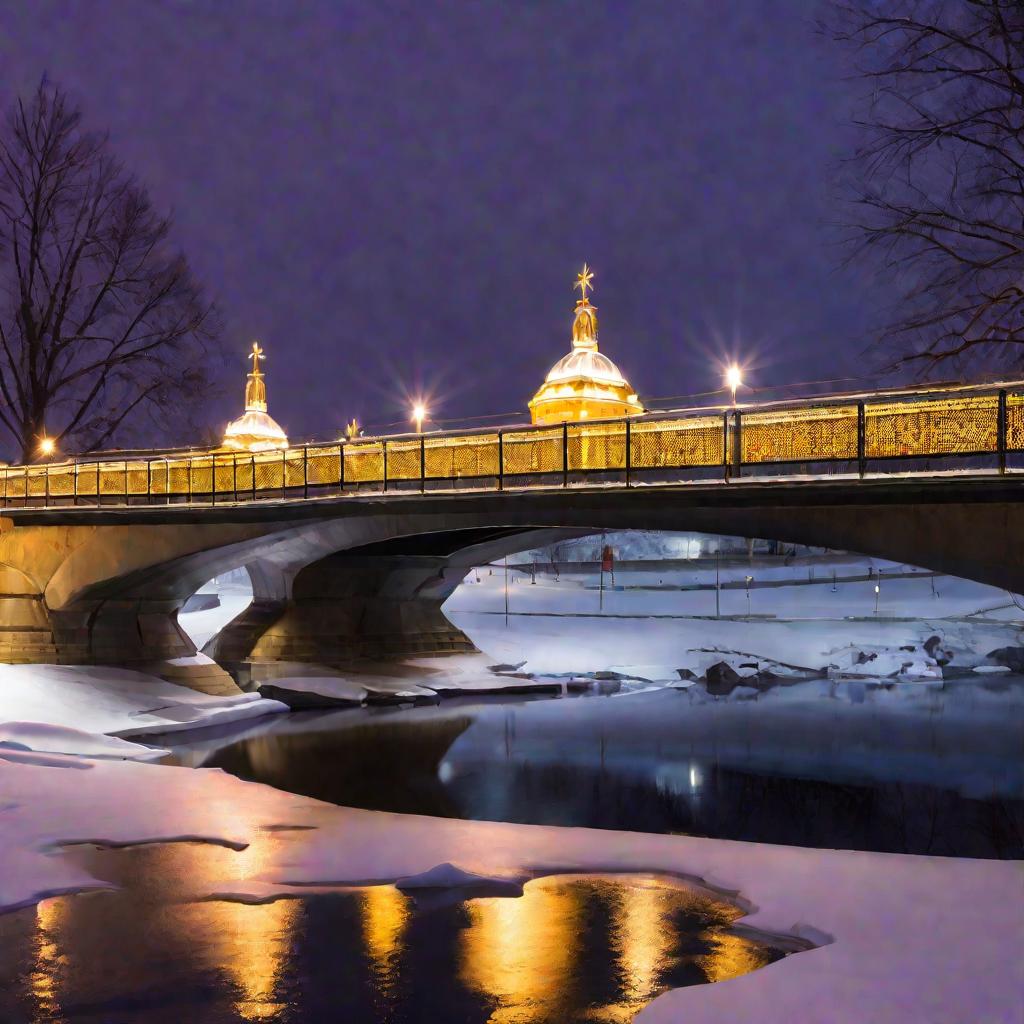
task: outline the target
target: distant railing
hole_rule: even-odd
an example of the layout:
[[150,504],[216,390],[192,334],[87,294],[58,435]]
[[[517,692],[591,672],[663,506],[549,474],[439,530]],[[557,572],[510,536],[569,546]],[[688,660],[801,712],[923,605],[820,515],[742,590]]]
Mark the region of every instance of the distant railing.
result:
[[90,457],[64,463],[0,468],[0,505],[8,507],[231,503],[373,491],[469,488],[510,489],[527,487],[657,483],[738,479],[757,475],[794,476],[880,472],[931,472],[967,468],[1007,471],[1008,457],[1024,451],[1024,381],[1003,385],[832,397],[795,402],[651,414],[627,419],[355,439],[254,454],[218,451]]

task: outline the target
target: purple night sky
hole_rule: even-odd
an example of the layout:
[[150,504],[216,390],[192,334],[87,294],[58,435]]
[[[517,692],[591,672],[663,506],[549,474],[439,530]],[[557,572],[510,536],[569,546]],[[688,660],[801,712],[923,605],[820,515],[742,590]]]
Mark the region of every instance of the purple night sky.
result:
[[175,215],[177,239],[223,309],[227,332],[226,395],[210,416],[218,424],[240,411],[247,349],[255,336],[267,347],[270,409],[294,439],[335,436],[349,417],[379,427],[408,417],[408,395],[424,390],[439,419],[498,414],[526,419],[526,402],[551,364],[569,348],[574,276],[585,259],[595,268],[602,345],[645,400],[718,388],[723,357],[746,361],[754,385],[814,380],[863,372],[873,313],[883,298],[864,273],[840,269],[834,172],[854,141],[849,126],[860,84],[845,79],[844,53],[816,31],[813,0],[635,3],[346,3],[37,2],[7,5],[0,34],[1,101],[35,86],[44,70],[82,102],[90,125],[109,128],[116,151]]

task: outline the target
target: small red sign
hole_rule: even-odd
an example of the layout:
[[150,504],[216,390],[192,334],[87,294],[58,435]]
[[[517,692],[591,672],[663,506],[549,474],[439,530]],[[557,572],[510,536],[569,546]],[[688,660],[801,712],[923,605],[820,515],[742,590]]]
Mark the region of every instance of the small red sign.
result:
[[601,569],[604,572],[609,572],[613,570],[614,560],[614,555],[613,548],[609,545],[604,545],[602,550]]

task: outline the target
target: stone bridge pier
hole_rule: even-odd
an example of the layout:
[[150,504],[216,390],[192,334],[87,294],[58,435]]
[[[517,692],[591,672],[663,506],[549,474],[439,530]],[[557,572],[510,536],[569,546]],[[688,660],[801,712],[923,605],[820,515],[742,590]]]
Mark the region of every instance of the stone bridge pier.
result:
[[272,678],[288,662],[313,663],[339,667],[411,657],[473,652],[473,642],[446,618],[441,607],[463,579],[469,569],[515,551],[586,531],[539,529],[534,530],[478,528],[410,536],[337,552],[297,570],[289,588],[280,586],[281,577],[259,559],[248,565],[254,588],[254,602],[206,645],[203,652],[244,679],[256,681]]

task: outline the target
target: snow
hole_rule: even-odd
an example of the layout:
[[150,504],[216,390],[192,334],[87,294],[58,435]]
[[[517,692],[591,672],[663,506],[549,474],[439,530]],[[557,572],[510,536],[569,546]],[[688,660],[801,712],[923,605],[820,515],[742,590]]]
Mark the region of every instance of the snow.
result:
[[148,760],[157,759],[167,754],[165,750],[144,746],[115,737],[87,732],[72,727],[36,722],[15,722],[0,722],[0,756],[6,756],[6,748],[63,754],[76,754],[94,758],[107,758]]
[[[522,665],[522,671],[537,674],[590,673],[606,669],[650,679],[669,680],[681,668],[701,677],[710,665],[723,660],[737,668],[730,656],[744,651],[745,660],[794,666],[809,674],[828,671],[833,664],[839,672],[920,679],[940,677],[936,660],[922,649],[931,636],[940,636],[942,650],[952,652],[952,666],[966,670],[985,662],[988,651],[1022,643],[1022,614],[1010,594],[967,581],[912,572],[912,567],[894,567],[911,574],[898,580],[883,577],[876,616],[874,582],[864,579],[832,585],[830,563],[818,563],[812,584],[806,566],[731,567],[731,577],[743,580],[743,572],[772,573],[781,584],[751,591],[750,616],[744,587],[718,592],[721,615],[716,617],[715,569],[673,567],[616,574],[624,589],[598,591],[596,570],[586,590],[583,577],[537,574],[536,585],[522,575],[510,573],[509,602],[511,613],[506,619],[504,572],[482,569],[472,573],[445,603],[445,615],[496,661]],[[882,658],[878,665],[850,666],[860,651]],[[872,566],[844,561],[842,571],[862,573]],[[709,584],[711,589],[680,589]]]
[[9,763],[84,770],[92,768],[92,762],[76,755],[35,753],[29,750],[14,748],[6,748],[0,745],[0,759]]
[[242,612],[252,601],[252,591],[250,583],[233,580],[214,580],[204,586],[198,593],[213,593],[219,596],[219,605],[203,611],[191,612],[180,612],[178,616],[179,623],[195,644],[199,650],[229,622]]
[[94,666],[0,665],[0,756],[4,761],[82,767],[90,762],[76,763],[76,758],[153,760],[164,756],[168,751],[123,739],[196,729],[248,720],[287,710],[286,705],[251,694],[213,697],[134,670]]
[[514,878],[487,876],[474,873],[445,862],[418,874],[397,879],[394,883],[397,889],[412,891],[417,889],[436,888],[461,888],[487,886],[503,886],[517,894],[521,892],[524,877],[518,876]]
[[[312,892],[309,888],[414,878],[455,877],[449,865],[482,878],[522,878],[546,873],[620,871],[676,874],[734,892],[749,910],[741,924],[761,931],[797,936],[822,945],[727,983],[677,989],[659,996],[637,1018],[644,1024],[753,1020],[766,1024],[800,1021],[955,1024],[1018,1020],[1024,967],[1019,951],[1024,940],[1024,866],[1015,863],[814,850],[694,838],[425,818],[331,807],[233,778],[218,771],[96,760],[91,770],[70,773],[56,768],[19,764],[0,765],[0,904],[11,907],[54,893],[106,885],[52,850],[60,844],[88,841],[127,843],[183,838],[204,839],[242,849],[232,877],[203,880],[209,894],[235,892],[251,900]],[[280,839],[281,826],[314,826]]]

